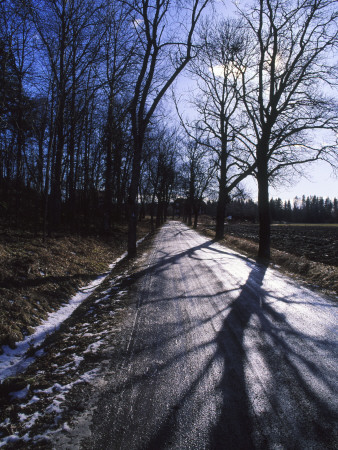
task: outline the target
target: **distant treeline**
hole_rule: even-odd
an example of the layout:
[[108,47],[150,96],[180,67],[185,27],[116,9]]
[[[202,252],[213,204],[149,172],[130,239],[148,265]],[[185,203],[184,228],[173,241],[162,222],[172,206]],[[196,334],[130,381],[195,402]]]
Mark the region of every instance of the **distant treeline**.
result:
[[[318,196],[304,196],[295,198],[291,204],[291,200],[285,201],[279,198],[270,200],[271,220],[275,222],[314,223],[338,223],[338,199],[323,198]],[[227,206],[227,216],[230,216],[232,221],[243,221],[258,222],[258,207],[257,203],[251,200],[233,199]],[[203,212],[209,215],[214,216],[216,212],[216,203],[212,202],[207,202],[204,208]]]
[[338,201],[337,197],[332,200],[329,198],[324,199],[323,197],[311,196],[305,197],[304,195],[300,198],[296,197],[291,205],[291,200],[283,202],[280,198],[270,200],[271,214],[272,221],[283,221],[301,223],[338,223]]

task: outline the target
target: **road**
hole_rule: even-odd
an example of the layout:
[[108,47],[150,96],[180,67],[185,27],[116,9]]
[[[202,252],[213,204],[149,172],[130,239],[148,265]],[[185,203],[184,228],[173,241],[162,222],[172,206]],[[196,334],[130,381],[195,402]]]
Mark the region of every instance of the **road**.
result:
[[181,223],[172,221],[165,225],[156,237],[147,260],[137,274],[137,295],[133,329],[123,360],[98,403],[92,425],[92,437],[83,447],[92,449],[281,449],[323,449],[338,448],[337,429],[337,305],[327,298],[298,285],[278,272],[258,264],[194,232]]

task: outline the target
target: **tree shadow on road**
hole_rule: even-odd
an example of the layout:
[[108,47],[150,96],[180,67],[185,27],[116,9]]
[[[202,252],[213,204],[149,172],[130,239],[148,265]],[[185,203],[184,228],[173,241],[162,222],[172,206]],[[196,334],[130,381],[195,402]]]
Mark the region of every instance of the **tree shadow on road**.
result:
[[[139,345],[134,348],[134,356],[142,359],[147,353],[152,371],[141,370],[127,377],[120,386],[115,386],[117,393],[130,392],[134,386],[148,383],[151,377],[160,384],[176,371],[188,370],[187,360],[191,359],[194,370],[187,383],[176,386],[172,397],[168,398],[168,408],[161,410],[160,414],[143,435],[144,441],[134,448],[151,450],[168,448],[239,449],[266,448],[318,448],[322,442],[324,448],[332,448],[334,411],[326,399],[320,398],[320,391],[315,390],[317,379],[329,391],[332,387],[333,374],[325,375],[322,369],[317,367],[311,356],[311,346],[327,345],[289,323],[279,307],[281,304],[293,304],[292,294],[280,293],[278,297],[263,284],[266,275],[267,267],[221,249],[211,247],[214,241],[209,241],[177,254],[165,253],[152,264],[138,271],[127,283],[132,284],[144,276],[155,276],[179,261],[181,257],[199,258],[196,252],[205,248],[244,260],[249,273],[243,285],[238,284],[234,290],[219,291],[219,297],[215,299],[214,294],[197,296],[191,291],[191,297],[166,299],[165,303],[172,301],[174,307],[190,301],[202,304],[215,301],[218,308],[211,308],[207,316],[185,323],[163,323],[163,330],[158,328],[159,337],[151,338],[154,333],[151,328],[145,330]],[[216,334],[209,334],[208,339],[192,340],[188,349],[166,353],[167,343],[184,338],[182,333],[195,335],[203,333],[202,328],[214,320],[216,324]],[[203,409],[215,407],[214,413],[207,414],[203,423],[204,429],[198,429],[200,421],[196,414],[196,408],[189,414],[191,407],[203,402],[203,387],[207,384],[208,395]],[[155,361],[151,360],[151,343],[163,350],[163,355]],[[163,302],[163,292],[158,288],[157,298],[153,302]],[[134,424],[121,434],[133,433],[138,425]],[[261,393],[263,406],[253,404]],[[148,290],[155,286],[150,283],[143,293],[146,299]],[[149,425],[146,418],[139,426]],[[257,392],[253,392],[253,385],[259,385]],[[200,370],[196,361],[200,357]],[[148,411],[141,411],[147,418]],[[304,353],[304,342],[308,348]],[[181,313],[180,320],[186,320]],[[184,443],[179,448],[177,442]],[[153,400],[149,397],[149,406]],[[203,436],[198,441],[197,435]],[[307,444],[301,445],[308,439]]]
[[[267,268],[260,264],[255,264],[239,294],[223,311],[226,316],[213,342],[203,344],[204,349],[216,343],[214,355],[209,359],[204,361],[204,365],[187,388],[181,391],[178,399],[162,422],[160,427],[145,448],[155,450],[168,448],[182,430],[177,424],[180,423],[180,411],[193,401],[199,386],[208,378],[216,363],[222,370],[218,383],[212,387],[217,403],[215,415],[216,421],[210,425],[202,448],[217,450],[222,449],[230,450],[279,447],[288,448],[333,448],[337,441],[335,435],[335,409],[327,394],[322,398],[323,391],[317,389],[319,382],[329,392],[335,390],[334,374],[326,372],[320,361],[313,360],[311,354],[311,345],[326,348],[327,343],[301,332],[293,327],[274,305],[276,301],[289,302],[291,298],[277,299],[262,286]],[[259,342],[251,342],[247,338],[249,332],[259,338]],[[256,393],[252,390],[253,384],[260,387]],[[261,411],[255,402],[264,404]],[[199,421],[192,418],[190,426]],[[250,371],[251,382],[247,380]],[[200,350],[192,348],[192,353]],[[196,436],[201,431],[196,428]]]
[[[254,448],[252,437],[253,430],[251,421],[250,408],[245,377],[246,352],[244,346],[244,334],[257,303],[262,304],[264,293],[261,288],[266,270],[264,265],[255,265],[249,275],[247,282],[242,287],[241,292],[231,305],[224,308],[229,311],[213,342],[206,343],[206,346],[216,344],[216,351],[204,366],[187,389],[181,393],[179,400],[175,404],[157,432],[145,447],[150,450],[169,448],[175,432],[175,426],[179,420],[180,411],[194,394],[198,386],[212,368],[216,361],[223,369],[219,382],[214,388],[218,391],[217,396],[221,401],[216,412],[217,421],[208,432],[209,443],[205,443],[207,449],[249,449]],[[254,284],[256,291],[251,290]]]
[[[211,448],[242,449],[253,448],[251,415],[245,376],[246,351],[244,345],[244,335],[252,315],[257,308],[257,304],[262,305],[264,294],[261,288],[267,267],[262,265],[256,265],[250,274],[246,283],[242,288],[241,293],[231,305],[229,313],[224,321],[221,329],[216,336],[217,349],[214,357],[223,361],[223,373],[217,389],[221,391],[222,399],[221,410],[218,414],[217,422],[210,433]],[[256,292],[252,292],[252,284],[256,287]]]

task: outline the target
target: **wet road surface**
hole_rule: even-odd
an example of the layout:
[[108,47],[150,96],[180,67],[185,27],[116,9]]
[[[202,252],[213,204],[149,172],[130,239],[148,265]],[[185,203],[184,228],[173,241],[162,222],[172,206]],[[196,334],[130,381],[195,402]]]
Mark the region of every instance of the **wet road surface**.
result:
[[300,287],[293,281],[201,236],[180,223],[172,221],[164,226],[155,239],[146,263],[138,274],[136,303],[132,331],[123,362],[115,372],[96,409],[92,426],[92,439],[83,447],[94,449],[306,449],[337,449],[337,313],[336,304],[325,297]]

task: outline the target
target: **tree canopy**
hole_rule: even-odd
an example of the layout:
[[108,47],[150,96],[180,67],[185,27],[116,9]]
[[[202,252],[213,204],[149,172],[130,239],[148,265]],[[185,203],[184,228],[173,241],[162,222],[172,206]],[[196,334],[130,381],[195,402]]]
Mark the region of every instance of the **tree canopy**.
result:
[[[147,211],[158,226],[167,216],[167,207],[175,201],[185,202],[185,216],[196,224],[203,203],[218,198],[216,236],[223,237],[225,219],[231,200],[247,198],[242,182],[249,175],[257,179],[260,232],[260,256],[268,259],[270,221],[281,208],[269,198],[269,185],[276,185],[292,172],[301,173],[304,164],[322,159],[337,168],[337,67],[335,63],[337,48],[337,14],[334,0],[256,0],[244,8],[238,7],[236,18],[221,18],[218,2],[210,9],[211,0],[174,1],[80,0],[40,0],[36,2],[5,0],[0,5],[0,196],[3,220],[11,226],[27,223],[27,216],[36,229],[51,233],[65,227],[74,231],[95,230],[109,233],[117,221],[129,222],[129,255],[135,254],[137,222]],[[185,104],[176,96],[176,108],[172,107],[168,90],[177,88],[179,77],[184,73],[190,80]],[[181,119],[181,125],[174,126],[176,111]],[[309,211],[306,200],[301,211]],[[327,214],[328,207],[323,206],[321,214]]]

